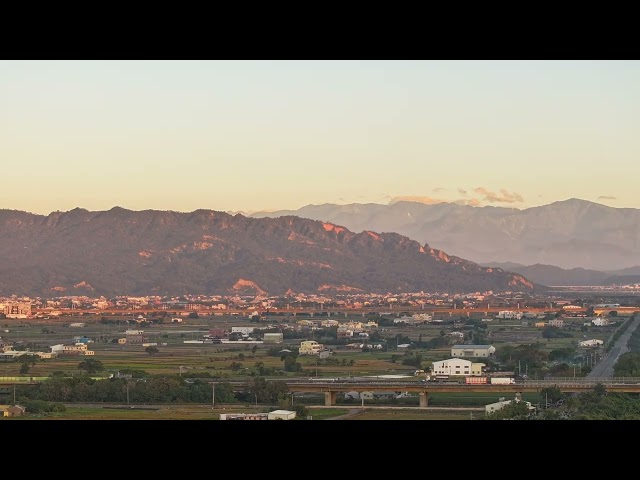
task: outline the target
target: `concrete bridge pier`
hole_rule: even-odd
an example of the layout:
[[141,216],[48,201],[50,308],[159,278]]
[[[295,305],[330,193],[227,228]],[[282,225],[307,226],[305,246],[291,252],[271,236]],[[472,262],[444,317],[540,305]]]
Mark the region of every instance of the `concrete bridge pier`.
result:
[[428,405],[428,392],[424,391],[426,392],[419,392],[419,397],[420,407],[427,407]]
[[325,400],[325,406],[330,406],[335,405],[337,392],[333,391],[326,391],[328,392],[324,392]]

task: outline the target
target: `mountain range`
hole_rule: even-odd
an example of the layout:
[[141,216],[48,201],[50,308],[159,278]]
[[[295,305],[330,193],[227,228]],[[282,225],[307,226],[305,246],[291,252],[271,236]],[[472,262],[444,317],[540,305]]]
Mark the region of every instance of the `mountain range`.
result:
[[275,217],[292,215],[339,224],[354,231],[369,230],[380,232],[395,232],[460,257],[483,264],[511,262],[523,265],[544,264],[568,269],[579,268],[608,271],[640,265],[640,210],[632,208],[615,208],[588,201],[573,198],[546,205],[523,209],[488,206],[481,207],[451,203],[428,204],[403,201],[387,205],[370,203],[341,205],[334,204],[308,205],[296,210],[252,213],[253,218]]
[[501,268],[505,270],[521,274],[533,282],[551,286],[595,286],[626,285],[640,283],[640,266],[613,271],[602,271],[579,268],[569,269],[563,269],[557,266],[537,264],[527,266],[510,262],[498,263],[486,263],[482,266]]
[[519,274],[507,272],[499,268],[484,267],[396,233],[377,233],[369,229],[356,233],[337,224],[292,216],[273,218],[254,218],[209,210],[198,210],[188,213],[155,210],[135,211],[115,207],[107,211],[89,211],[81,208],[42,215],[13,210],[0,210],[0,295],[56,296],[71,295],[160,295],[257,293],[281,294],[295,292],[429,292],[524,291],[540,288]]

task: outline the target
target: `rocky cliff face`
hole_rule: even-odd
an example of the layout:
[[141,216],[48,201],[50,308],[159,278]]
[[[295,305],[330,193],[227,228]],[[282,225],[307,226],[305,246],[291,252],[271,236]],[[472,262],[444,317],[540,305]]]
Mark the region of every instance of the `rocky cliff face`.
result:
[[370,230],[355,233],[335,223],[317,221],[291,216],[276,218],[254,218],[207,210],[184,213],[168,211],[132,211],[117,207],[110,210],[94,212],[81,209],[52,213],[47,216],[7,210],[0,211],[0,294],[22,294],[43,296],[81,294],[101,295],[130,294],[226,294],[239,291],[262,291],[274,294],[287,292],[350,291],[385,292],[414,291],[461,292],[495,290],[526,291],[535,286],[521,275],[506,272],[499,268],[484,267],[395,233],[380,233]]

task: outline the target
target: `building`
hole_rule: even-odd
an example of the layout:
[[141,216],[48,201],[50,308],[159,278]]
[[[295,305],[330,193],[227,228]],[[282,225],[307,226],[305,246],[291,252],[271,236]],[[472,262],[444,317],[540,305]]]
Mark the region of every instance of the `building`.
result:
[[318,357],[321,359],[329,358],[332,354],[331,350],[325,349],[318,352]]
[[343,338],[349,338],[353,337],[354,332],[346,327],[342,326],[339,326],[337,330],[337,337],[338,339]]
[[452,346],[451,351],[451,357],[477,357],[488,358],[492,357],[495,353],[496,349],[491,345],[470,345],[461,344]]
[[594,339],[589,339],[591,340],[587,340],[579,342],[579,346],[582,347],[593,347],[605,344],[602,340]]
[[26,408],[22,406],[18,405],[12,405],[14,406],[6,405],[0,405],[0,412],[1,416],[6,417],[10,417],[21,416],[26,413]]
[[263,342],[266,344],[278,344],[283,343],[283,334],[281,333],[265,333],[263,336]]
[[79,322],[75,323],[73,323],[69,324],[69,327],[76,328],[85,327],[85,323]]
[[597,317],[593,319],[591,323],[595,326],[606,326],[610,324],[610,322],[608,318],[606,317]]
[[498,315],[497,313],[497,318],[504,319],[521,319],[524,313],[512,311],[499,311]]
[[220,414],[219,420],[268,420],[268,414],[264,413],[255,413],[251,414],[239,413],[235,413],[233,414]]
[[32,315],[32,307],[31,303],[25,302],[7,302],[3,304],[3,308],[2,310],[6,317],[7,318],[22,319],[26,319]]
[[563,328],[564,324],[564,320],[560,319],[554,319],[548,321],[548,325],[552,327]]
[[57,357],[57,353],[49,352],[35,352],[36,357],[37,356],[41,359],[52,359]]
[[323,327],[332,327],[340,325],[338,324],[340,323],[336,320],[326,319],[328,320],[322,320],[319,324]]
[[321,351],[325,350],[324,345],[319,343],[315,341],[302,341],[299,348],[299,355],[318,355]]
[[485,364],[481,363],[473,363],[469,360],[458,358],[452,358],[447,360],[437,361],[432,363],[431,370],[432,375],[436,376],[440,375],[447,376],[478,376],[483,374]]
[[[515,400],[505,400],[486,405],[485,408],[485,414],[489,414],[502,409],[502,408],[513,403],[518,403],[522,401],[520,397],[516,396]],[[524,402],[527,406],[530,411],[534,411],[535,409],[530,402],[526,401],[528,402]]]
[[125,332],[126,344],[140,344],[148,342],[148,337],[143,330],[126,330]]
[[291,420],[295,419],[296,415],[296,411],[282,410],[276,410],[268,413],[267,416],[268,420]]
[[254,332],[255,328],[256,327],[249,327],[233,326],[231,329],[231,333],[239,333],[243,335],[249,335]]

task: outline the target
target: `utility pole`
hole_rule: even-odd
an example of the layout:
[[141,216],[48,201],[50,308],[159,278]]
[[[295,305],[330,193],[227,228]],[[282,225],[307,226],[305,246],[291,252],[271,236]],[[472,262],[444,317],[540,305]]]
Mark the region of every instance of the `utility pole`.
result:
[[212,382],[212,409],[215,408],[215,382]]

